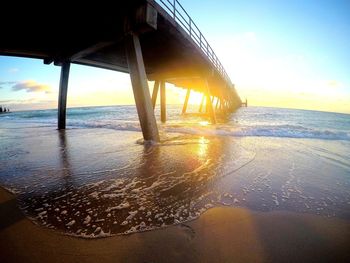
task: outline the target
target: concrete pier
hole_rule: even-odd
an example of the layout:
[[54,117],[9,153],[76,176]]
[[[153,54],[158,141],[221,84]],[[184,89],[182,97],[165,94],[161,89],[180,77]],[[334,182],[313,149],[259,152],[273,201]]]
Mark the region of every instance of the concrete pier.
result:
[[126,38],[126,43],[125,47],[127,60],[128,62],[133,91],[137,110],[142,131],[144,139],[147,140],[159,141],[159,135],[155,117],[154,114],[145,70],[139,38],[137,34],[131,32]]
[[[205,111],[212,123],[216,122],[215,111],[229,113],[240,107],[242,102],[223,66],[203,34],[190,16],[178,1],[144,0],[124,0],[117,2],[117,9],[114,3],[107,4],[97,3],[92,6],[85,6],[84,12],[75,12],[68,7],[53,10],[50,6],[31,4],[25,7],[26,12],[21,15],[21,19],[26,22],[20,27],[10,23],[4,17],[0,17],[0,23],[8,25],[2,32],[2,39],[0,43],[0,55],[18,56],[42,59],[45,64],[62,65],[58,103],[58,128],[64,130],[65,126],[69,67],[71,63],[91,66],[113,70],[130,74],[137,109],[144,139],[158,141],[159,137],[154,111],[159,90],[160,88],[161,121],[166,122],[166,97],[165,83],[172,84],[176,87],[186,89],[187,93],[182,112],[186,112],[191,91],[195,91],[204,94],[199,112]],[[75,13],[62,19],[52,19],[46,20],[43,28],[43,13],[59,17],[64,13]],[[149,91],[148,81],[155,81],[152,98]],[[13,10],[19,8],[13,2]],[[213,108],[214,97],[217,101]]]
[[155,108],[155,107],[157,99],[159,88],[159,81],[156,80],[154,83],[154,86],[152,94],[152,104],[154,110]]
[[166,122],[166,93],[165,82],[163,81],[161,81],[160,86],[160,95],[161,111],[161,122]]
[[67,97],[68,85],[70,66],[70,62],[63,62],[61,68],[60,80],[59,87],[58,109],[58,129],[65,129],[66,127],[66,113]]
[[187,91],[183,107],[182,112],[182,114],[185,114],[187,109],[189,99],[191,91],[191,89],[187,89]]
[[207,113],[209,114],[211,121],[212,124],[216,124],[216,118],[215,109],[213,107],[210,91],[208,81],[206,81],[207,92],[206,93],[206,103]]

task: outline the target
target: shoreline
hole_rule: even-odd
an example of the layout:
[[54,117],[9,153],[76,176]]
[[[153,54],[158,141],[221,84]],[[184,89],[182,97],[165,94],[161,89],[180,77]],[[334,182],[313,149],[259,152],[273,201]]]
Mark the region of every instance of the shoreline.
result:
[[326,218],[315,215],[308,215],[291,212],[257,212],[242,208],[222,207],[211,208],[205,212],[197,219],[181,224],[153,230],[125,235],[118,235],[105,238],[91,239],[86,239],[65,235],[35,224],[29,219],[24,216],[17,206],[15,196],[0,187],[1,232],[0,239],[1,262],[45,262],[48,257],[51,262],[155,262],[284,262],[346,262],[350,255],[348,248],[350,240],[350,222],[336,218]]
[[[74,234],[67,232],[63,232],[53,228],[48,227],[39,223],[32,218],[24,214],[19,207],[17,202],[18,202],[16,197],[18,193],[13,192],[5,187],[0,185],[0,206],[3,201],[3,197],[8,198],[16,200],[16,209],[22,214],[25,219],[29,221],[34,225],[59,235],[81,239],[86,240],[103,239],[112,237],[120,237],[127,236],[135,234],[143,234],[141,233],[156,231],[165,229],[169,227],[177,227],[189,224],[197,220],[210,210],[213,209],[231,209],[246,210],[257,214],[269,216],[267,215],[272,214],[293,214],[301,216],[307,216],[318,217],[326,219],[338,219],[348,223],[350,228],[350,221],[346,219],[337,217],[335,216],[331,217],[320,214],[321,215],[317,215],[313,213],[303,212],[290,211],[286,210],[272,210],[268,211],[260,210],[254,210],[247,207],[241,206],[235,206],[222,204],[218,204],[214,206],[208,208],[203,212],[195,218],[190,219],[174,224],[156,227],[149,229],[139,230],[132,232],[112,234],[104,233],[108,235],[93,236]],[[350,241],[350,234],[349,236],[349,243]],[[2,228],[0,226],[0,231]]]
[[[348,248],[350,240],[348,161],[348,145],[341,142],[274,138],[239,138],[184,135],[169,138],[163,145],[149,147],[137,144],[141,134],[136,132],[105,129],[69,129],[64,132],[41,126],[33,130],[25,128],[3,132],[1,143],[3,150],[0,156],[1,185],[18,190],[19,194],[15,195],[0,187],[0,262],[44,262],[48,259],[52,262],[247,262],[347,262],[350,255]],[[108,237],[83,238],[72,233],[85,235],[111,233],[116,235]],[[143,230],[149,226],[161,227],[164,223],[168,226],[147,231],[119,234],[131,229]],[[195,220],[186,220],[195,215],[200,215]]]

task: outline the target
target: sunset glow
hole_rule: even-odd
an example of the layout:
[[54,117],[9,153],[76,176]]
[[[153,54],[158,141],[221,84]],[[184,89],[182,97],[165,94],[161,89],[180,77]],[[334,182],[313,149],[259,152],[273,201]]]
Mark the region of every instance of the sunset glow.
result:
[[202,262],[349,262],[350,235],[350,0],[319,1],[315,0],[272,1],[268,0],[126,0],[109,3],[95,2],[76,11],[76,5],[7,2],[2,4],[0,57],[0,263],[45,262],[102,262],[106,263],[175,262],[197,263]]
[[[192,1],[183,3],[203,32],[223,64],[242,100],[248,99],[250,105],[295,108],[342,112],[350,113],[350,78],[348,72],[350,58],[348,48],[350,46],[349,17],[345,10],[349,10],[349,3],[321,3],[312,0],[307,3],[281,2],[276,4],[253,1],[248,4],[243,1],[233,2],[221,1],[213,3],[209,1],[202,2]],[[57,102],[60,67],[45,65],[39,60],[0,56],[0,86],[1,104],[7,105],[14,110],[48,108],[57,108]],[[76,65],[72,65],[70,75],[68,97],[68,107],[102,105],[135,104],[129,75],[108,70]],[[183,104],[186,90],[167,85],[167,104]],[[189,104],[200,104],[202,95],[192,91]],[[152,90],[153,82],[149,82],[150,90]],[[210,23],[207,14],[211,16]]]

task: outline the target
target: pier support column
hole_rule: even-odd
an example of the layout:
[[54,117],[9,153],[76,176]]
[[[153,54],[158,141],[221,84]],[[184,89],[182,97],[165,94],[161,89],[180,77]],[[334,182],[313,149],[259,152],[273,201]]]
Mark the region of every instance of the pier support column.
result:
[[67,95],[68,85],[70,66],[70,62],[63,62],[61,68],[60,80],[59,87],[58,109],[58,129],[65,129],[66,127],[66,115]]
[[132,85],[136,106],[144,139],[147,140],[159,141],[159,134],[153,109],[145,70],[144,63],[142,55],[141,47],[138,35],[131,33],[125,38],[126,45],[125,49]]
[[157,79],[154,84],[154,86],[152,94],[152,102],[153,110],[155,109],[155,105],[156,105],[157,98],[159,87],[159,82]]
[[224,98],[223,104],[223,108],[225,113],[228,113],[227,104],[226,98],[225,100]]
[[203,109],[205,98],[206,97],[204,93],[203,94],[202,99],[200,104],[199,111],[201,113]]
[[206,89],[207,97],[206,102],[207,112],[209,113],[211,120],[212,124],[216,124],[216,118],[215,111],[213,107],[212,101],[210,95],[210,91],[208,81],[206,81]]
[[160,84],[160,95],[161,111],[161,122],[166,122],[166,96],[165,81],[161,81]]
[[185,114],[186,112],[189,99],[191,90],[192,89],[188,88],[187,91],[183,107],[182,112],[182,114]]

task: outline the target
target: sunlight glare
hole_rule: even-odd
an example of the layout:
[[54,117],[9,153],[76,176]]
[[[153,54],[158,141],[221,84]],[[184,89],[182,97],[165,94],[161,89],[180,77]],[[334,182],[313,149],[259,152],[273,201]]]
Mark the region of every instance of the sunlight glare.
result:
[[199,124],[204,127],[209,125],[209,122],[207,121],[200,121]]
[[[202,100],[203,94],[192,90],[190,94],[189,100],[188,103],[192,105],[200,105]],[[179,90],[178,93],[179,100],[182,104],[185,100],[187,90],[185,89],[177,89]]]
[[207,139],[203,136],[202,135],[199,139],[198,150],[198,155],[202,157],[206,157],[208,149],[208,146],[209,140]]

